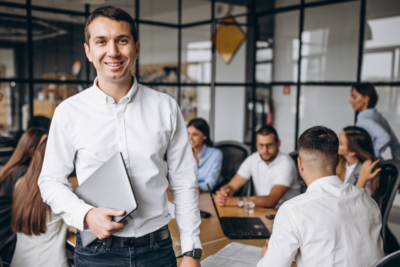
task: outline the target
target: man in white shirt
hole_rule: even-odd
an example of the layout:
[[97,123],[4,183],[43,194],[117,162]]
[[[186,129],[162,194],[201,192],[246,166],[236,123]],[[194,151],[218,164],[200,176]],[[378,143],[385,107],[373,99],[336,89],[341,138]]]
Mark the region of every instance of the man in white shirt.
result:
[[[131,75],[131,70],[139,54],[140,47],[134,22],[130,15],[121,9],[110,6],[96,9],[87,19],[85,27],[85,49],[88,59],[93,63],[97,73],[93,86],[61,103],[55,111],[50,130],[43,167],[38,183],[44,200],[56,214],[61,214],[66,223],[82,230],[89,228],[99,239],[87,247],[83,247],[78,233],[74,262],[74,266],[152,266],[157,267],[176,266],[176,260],[167,226],[171,218],[168,210],[166,189],[170,190],[175,206],[175,215],[180,233],[182,250],[184,254],[181,266],[200,267],[201,247],[199,236],[200,215],[198,208],[197,182],[194,163],[185,123],[177,103],[167,95],[138,84],[136,78]],[[112,222],[112,216],[120,216],[126,212],[101,207],[95,208],[85,203],[67,188],[67,176],[72,172],[75,163],[78,182],[82,183],[111,157],[120,152],[122,153],[138,203],[138,209],[120,223]]]
[[256,139],[256,143],[257,151],[248,157],[241,165],[237,173],[227,185],[223,186],[220,190],[216,192],[215,201],[217,205],[224,206],[242,206],[243,202],[240,197],[233,197],[233,194],[238,190],[252,177],[255,195],[255,202],[256,206],[273,207],[282,203],[288,199],[300,194],[300,185],[298,182],[298,177],[296,167],[292,158],[280,152],[279,149],[281,143],[275,129],[270,126],[264,126],[257,132]]
[[305,193],[286,202],[280,207],[274,222],[273,232],[270,239],[266,244],[263,251],[264,255],[257,266],[262,267],[270,266],[279,267],[290,266],[295,258],[298,267],[340,266],[356,267],[370,266],[384,256],[382,240],[380,234],[381,226],[381,217],[379,209],[374,200],[362,190],[350,184],[343,184],[339,177],[335,175],[338,158],[338,139],[335,133],[326,127],[316,126],[305,131],[298,140],[298,148],[299,154],[298,161],[299,171],[308,188]]

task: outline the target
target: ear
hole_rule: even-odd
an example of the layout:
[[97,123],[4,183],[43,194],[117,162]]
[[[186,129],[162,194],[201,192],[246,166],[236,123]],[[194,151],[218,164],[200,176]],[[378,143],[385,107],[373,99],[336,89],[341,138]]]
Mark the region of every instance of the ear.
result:
[[303,172],[304,170],[304,163],[300,157],[298,157],[297,160],[299,172]]
[[140,50],[140,43],[138,40],[135,45],[135,49],[136,47],[135,52],[135,60],[138,58]]
[[29,153],[31,158],[33,158],[35,152],[35,148],[31,147],[28,149],[28,153]]
[[88,44],[84,43],[84,45],[85,53],[87,57],[90,62],[93,62],[90,52],[90,49]]
[[370,101],[370,98],[367,94],[366,96],[365,94],[364,99],[367,105],[367,107]]
[[281,140],[278,140],[277,143],[277,148],[280,148],[281,144]]

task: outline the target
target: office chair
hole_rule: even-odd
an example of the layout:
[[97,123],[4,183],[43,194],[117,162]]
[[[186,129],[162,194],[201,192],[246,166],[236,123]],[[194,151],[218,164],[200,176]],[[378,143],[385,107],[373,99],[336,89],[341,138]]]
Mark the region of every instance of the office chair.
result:
[[289,155],[294,161],[296,167],[298,178],[298,179],[300,186],[301,194],[305,192],[307,190],[307,186],[303,179],[301,177],[298,170],[298,162],[297,164],[298,152],[296,151],[289,153]]
[[[241,164],[251,153],[249,148],[245,145],[241,143],[234,141],[224,141],[215,144],[215,147],[221,150],[223,154],[223,158],[220,176],[224,179],[218,184],[214,188],[213,192],[217,191],[220,188],[231,180],[238,170]],[[252,187],[251,184],[251,179],[246,184],[235,193],[234,196],[243,196],[250,195]]]
[[386,256],[373,265],[371,266],[374,267],[396,267],[400,266],[400,251],[396,251]]
[[36,127],[44,129],[48,134],[51,122],[52,121],[48,118],[43,116],[35,116],[31,118],[28,123],[28,129],[34,127]]
[[385,160],[381,165],[380,179],[378,188],[374,198],[380,208],[382,217],[382,228],[381,233],[383,241],[385,254],[388,254],[400,249],[400,247],[396,239],[387,227],[387,224],[391,208],[396,195],[399,189],[400,183],[400,162],[393,160]]

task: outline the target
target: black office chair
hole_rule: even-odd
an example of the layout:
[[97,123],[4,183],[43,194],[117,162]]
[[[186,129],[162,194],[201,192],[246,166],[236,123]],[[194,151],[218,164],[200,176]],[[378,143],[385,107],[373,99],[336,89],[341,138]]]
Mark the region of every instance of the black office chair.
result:
[[6,262],[5,259],[11,259],[13,254],[14,254],[14,250],[16,242],[16,238],[15,234],[11,232],[11,211],[12,197],[6,197],[2,196],[0,199],[0,250],[4,258],[0,258],[0,267],[8,267],[10,264],[10,262]]
[[34,127],[42,128],[43,129],[48,132],[50,127],[51,121],[49,118],[42,116],[35,116],[31,118],[28,123],[28,129]]
[[297,170],[298,178],[298,179],[300,186],[301,193],[303,193],[307,190],[307,186],[303,179],[301,177],[298,170],[298,162],[297,164],[298,152],[296,151],[289,153],[289,156],[293,159]]
[[393,252],[393,253],[386,256],[373,265],[371,266],[374,267],[396,267],[400,266],[400,251],[395,251],[397,252]]
[[[221,150],[223,154],[223,158],[221,170],[220,176],[221,175],[223,179],[216,187],[215,185],[213,192],[217,191],[221,187],[226,184],[231,180],[238,170],[241,164],[251,153],[249,148],[245,145],[241,143],[234,141],[224,141],[215,144],[215,147]],[[250,195],[252,187],[251,184],[251,179],[233,195],[238,196],[243,196]]]
[[382,217],[382,228],[381,233],[384,245],[384,252],[387,254],[391,253],[395,251],[400,250],[400,247],[396,239],[390,231],[387,225],[388,220],[389,216],[394,200],[399,189],[400,183],[400,162],[393,160],[385,160],[381,165],[380,179],[378,187],[375,193],[374,198],[380,208]]

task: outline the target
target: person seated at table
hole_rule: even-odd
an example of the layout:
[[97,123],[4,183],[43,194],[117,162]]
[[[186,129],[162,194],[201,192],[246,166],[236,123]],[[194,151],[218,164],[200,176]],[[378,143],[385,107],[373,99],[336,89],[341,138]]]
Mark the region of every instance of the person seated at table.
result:
[[298,140],[298,165],[300,174],[308,187],[306,192],[282,204],[276,215],[272,234],[269,241],[264,246],[262,253],[262,258],[256,267],[277,266],[282,267],[291,265],[295,258],[297,267],[310,266],[345,266],[358,267],[371,266],[384,256],[382,240],[380,232],[382,226],[380,210],[373,199],[362,190],[348,183],[344,185],[339,177],[335,175],[338,159],[338,149],[339,143],[336,134],[330,129],[320,126],[315,126],[305,131]]
[[298,181],[298,174],[294,162],[291,157],[280,152],[279,149],[281,142],[275,129],[271,126],[265,126],[257,131],[256,138],[256,143],[257,151],[248,157],[241,165],[236,174],[227,185],[223,186],[220,190],[216,192],[215,201],[218,206],[242,206],[241,198],[232,196],[239,189],[252,177],[254,186],[255,198],[255,205],[265,207],[273,207],[281,204],[285,201],[299,194],[300,194],[300,185]]
[[9,160],[0,172],[0,263],[7,264],[7,267],[11,260],[14,252],[16,241],[16,235],[12,232],[11,227],[12,199],[15,185],[19,178],[23,176],[26,172],[34,152],[41,138],[45,134],[44,130],[37,128],[31,128],[22,135],[13,153]]
[[42,200],[38,185],[38,180],[42,167],[47,141],[46,137],[38,147],[34,155],[31,163],[25,175],[16,183],[13,201],[12,226],[12,230],[17,233],[17,243],[12,261],[10,267],[28,266],[32,267],[47,266],[54,266],[67,267],[69,266],[66,254],[65,241],[66,243],[67,226],[60,215],[54,214],[49,206]]
[[393,159],[400,161],[400,145],[398,139],[385,118],[375,108],[378,101],[378,95],[374,87],[371,83],[359,83],[354,85],[351,91],[351,95],[350,102],[355,112],[359,112],[357,116],[356,126],[363,128],[368,132],[371,137],[373,144],[375,153],[374,153],[377,158],[382,159],[382,155],[389,146],[390,148]]
[[221,180],[220,175],[221,168],[223,156],[221,151],[218,149],[213,147],[213,144],[210,138],[210,131],[209,127],[207,123],[204,119],[199,118],[195,118],[190,121],[187,126],[187,129],[191,146],[193,151],[193,155],[195,163],[198,182],[199,186],[199,192],[208,192],[207,183],[212,191],[217,183]]
[[[343,129],[343,130],[339,135],[339,147],[338,152],[340,156],[337,170],[337,174],[344,183],[349,183],[355,185],[360,188],[365,189],[372,196],[374,195],[379,181],[379,174],[380,170],[379,165],[379,161],[374,154],[374,150],[371,138],[367,131],[362,128],[354,126],[350,126]],[[373,171],[371,176],[360,176],[361,167],[368,168],[372,168]]]

